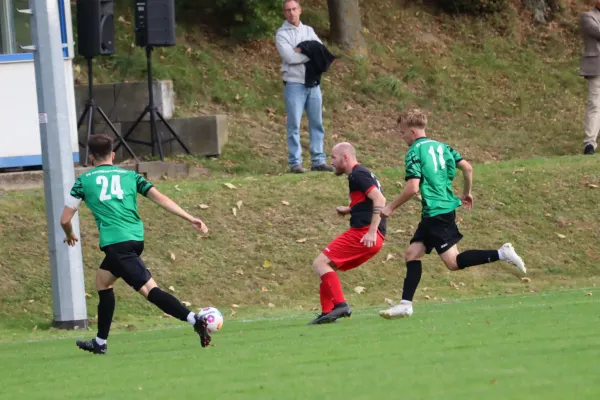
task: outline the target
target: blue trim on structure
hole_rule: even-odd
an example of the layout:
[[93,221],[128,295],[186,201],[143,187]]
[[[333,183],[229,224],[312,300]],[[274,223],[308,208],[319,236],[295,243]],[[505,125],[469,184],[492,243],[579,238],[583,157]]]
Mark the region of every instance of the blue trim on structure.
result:
[[[61,42],[63,45],[67,43],[67,29],[66,24],[65,9],[64,0],[58,0],[59,16],[60,20],[61,36]],[[64,58],[69,56],[67,47],[66,47],[64,48],[63,49],[63,54]]]
[[33,53],[19,53],[15,54],[0,54],[0,63],[22,62],[25,61],[33,61],[34,59]]
[[[0,168],[13,168],[17,167],[38,166],[42,166],[42,158],[41,154],[39,155],[18,156],[12,157],[0,157]],[[79,152],[72,153],[73,158],[73,162],[79,162]]]

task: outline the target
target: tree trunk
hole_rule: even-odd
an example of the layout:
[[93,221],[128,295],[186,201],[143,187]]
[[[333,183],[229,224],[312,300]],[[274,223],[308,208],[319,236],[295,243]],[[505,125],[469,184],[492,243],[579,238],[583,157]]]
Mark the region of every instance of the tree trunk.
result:
[[328,0],[329,17],[330,21],[331,38],[333,42],[338,44],[352,53],[363,56],[367,56],[367,47],[362,32],[362,27],[360,9],[358,0]]

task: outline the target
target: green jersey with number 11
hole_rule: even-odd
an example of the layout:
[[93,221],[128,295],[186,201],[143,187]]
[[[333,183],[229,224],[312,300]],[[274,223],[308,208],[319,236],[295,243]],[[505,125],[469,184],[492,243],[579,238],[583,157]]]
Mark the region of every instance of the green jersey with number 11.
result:
[[144,226],[138,214],[137,192],[145,196],[153,185],[142,176],[133,171],[127,170],[111,165],[102,165],[80,175],[70,192],[70,196],[67,206],[77,210],[83,200],[93,215],[100,234],[100,248],[113,244],[132,240],[137,241],[144,241]]
[[461,200],[455,196],[452,186],[452,182],[456,175],[456,166],[462,159],[459,153],[446,144],[423,137],[416,140],[410,147],[405,157],[406,175],[406,180],[413,179],[420,179],[419,187],[422,199],[422,217],[425,218],[452,212],[461,205]]

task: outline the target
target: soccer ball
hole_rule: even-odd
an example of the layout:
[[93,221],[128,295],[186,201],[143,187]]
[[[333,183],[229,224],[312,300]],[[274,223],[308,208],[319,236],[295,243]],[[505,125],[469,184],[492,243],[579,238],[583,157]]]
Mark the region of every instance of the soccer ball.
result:
[[220,331],[223,325],[224,320],[221,312],[217,308],[213,307],[205,307],[197,314],[200,316],[205,316],[207,323],[207,328],[210,333],[212,333]]

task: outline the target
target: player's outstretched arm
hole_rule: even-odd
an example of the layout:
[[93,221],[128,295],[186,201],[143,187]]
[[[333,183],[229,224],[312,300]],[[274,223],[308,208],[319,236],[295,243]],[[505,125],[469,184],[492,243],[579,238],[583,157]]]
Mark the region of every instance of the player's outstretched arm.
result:
[[406,185],[401,193],[394,201],[383,208],[381,212],[381,216],[386,217],[391,216],[394,211],[399,207],[408,201],[419,192],[419,187],[420,179],[414,178],[408,180]]
[[208,229],[202,220],[196,218],[192,216],[185,211],[171,199],[165,195],[161,193],[154,187],[153,187],[147,192],[146,197],[169,212],[184,219],[192,224],[194,228],[204,233],[208,233]]
[[472,185],[473,173],[473,169],[470,163],[462,159],[456,166],[462,171],[464,180],[464,185],[463,194],[461,198],[463,204],[466,209],[471,209],[473,206],[473,197],[471,193]]
[[72,208],[68,206],[65,206],[62,213],[60,221],[61,226],[66,236],[63,242],[68,244],[70,246],[75,246],[78,241],[78,237],[76,235],[73,230],[71,221],[77,211],[77,209]]

